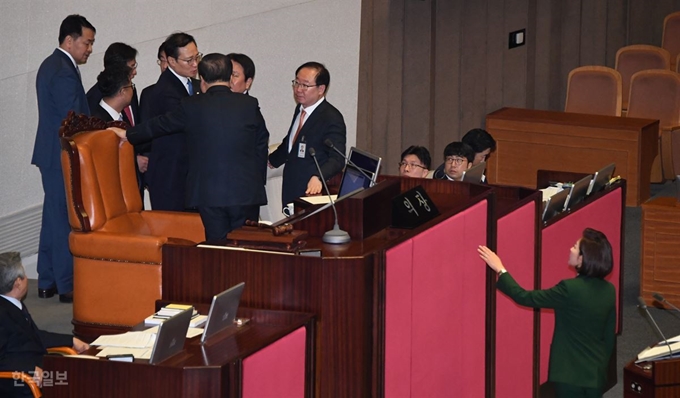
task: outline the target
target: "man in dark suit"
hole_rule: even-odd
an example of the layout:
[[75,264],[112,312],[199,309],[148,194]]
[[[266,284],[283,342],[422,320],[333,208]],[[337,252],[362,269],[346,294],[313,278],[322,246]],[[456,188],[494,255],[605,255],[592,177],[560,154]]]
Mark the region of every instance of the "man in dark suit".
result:
[[314,148],[324,178],[329,179],[342,170],[345,162],[342,156],[324,144],[325,140],[330,140],[338,150],[344,153],[346,142],[346,128],[342,114],[324,98],[330,84],[330,74],[323,64],[316,62],[309,62],[300,66],[292,83],[295,99],[298,104],[295,110],[292,122],[287,135],[279,146],[269,157],[270,167],[277,168],[286,163],[283,175],[282,200],[284,206],[302,195],[315,195],[322,191],[322,183],[314,162],[309,153],[309,148]]
[[251,58],[244,54],[238,53],[230,53],[226,55],[232,64],[232,75],[230,81],[230,87],[233,92],[242,93],[247,95],[252,85],[255,74],[255,65]]
[[39,274],[38,285],[40,298],[48,298],[59,292],[61,302],[72,302],[73,280],[73,260],[69,250],[68,241],[70,230],[68,219],[63,178],[60,159],[60,146],[58,132],[62,121],[69,111],[89,115],[89,108],[77,65],[86,63],[91,53],[95,35],[95,28],[81,15],[70,15],[62,22],[59,32],[59,47],[42,62],[37,74],[36,85],[39,119],[32,161],[40,170],[45,197],[44,198],[37,269]]
[[[151,147],[147,172],[145,177],[150,195],[151,205],[154,210],[184,211],[187,207],[185,203],[186,191],[186,180],[188,169],[186,138],[182,133],[156,138]],[[201,57],[193,37],[185,33],[174,33],[166,39],[164,46],[168,62],[168,68],[162,73],[154,87],[151,98],[149,116],[153,117],[162,115],[179,107],[181,100],[199,92],[200,82],[192,78],[197,74],[197,67]]]
[[[42,370],[43,356],[47,353],[46,348],[61,346],[73,347],[76,351],[81,352],[89,348],[87,344],[72,336],[47,332],[40,330],[33,321],[26,307],[22,301],[26,296],[28,285],[28,281],[18,252],[10,252],[0,254],[0,371],[12,371],[23,372],[34,376],[40,384],[42,376]],[[0,384],[0,397],[14,397],[33,396],[28,389],[23,383],[12,380],[3,380]]]
[[[148,120],[152,118],[151,113],[151,103],[153,88],[155,87],[155,83],[143,89],[140,98],[139,121],[140,123]],[[158,48],[157,57],[157,64],[159,65],[161,74],[168,68],[168,64],[163,42]]]
[[124,109],[128,107],[134,95],[134,84],[130,80],[130,68],[124,65],[122,66],[110,67],[101,72],[97,78],[97,87],[103,98],[99,102],[91,108],[91,116],[99,118],[104,121],[124,121]]
[[[204,225],[207,240],[224,240],[228,232],[243,225],[248,216],[247,212],[253,207],[266,204],[265,180],[267,159],[267,146],[269,135],[256,98],[231,92],[228,85],[232,70],[231,64],[223,54],[208,54],[199,64],[198,69],[201,79],[200,86],[204,94],[184,99],[178,108],[171,112],[131,128],[126,132],[120,129],[113,129],[122,138],[126,138],[133,144],[150,140],[156,137],[176,135],[186,138],[188,150],[187,205],[198,208]],[[152,144],[156,148],[157,137]]]

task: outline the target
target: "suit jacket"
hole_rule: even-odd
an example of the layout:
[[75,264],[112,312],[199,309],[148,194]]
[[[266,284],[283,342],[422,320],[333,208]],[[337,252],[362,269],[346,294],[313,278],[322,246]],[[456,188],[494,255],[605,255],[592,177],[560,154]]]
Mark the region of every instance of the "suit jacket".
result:
[[96,106],[93,106],[89,109],[91,109],[91,115],[92,117],[96,117],[100,119],[105,122],[113,121],[114,120],[108,112],[98,103],[97,102]]
[[154,139],[154,152],[158,138],[174,134],[183,138],[186,134],[189,165],[187,180],[187,192],[186,203],[193,207],[215,207],[257,205],[266,204],[265,179],[267,163],[267,147],[269,135],[256,98],[233,93],[227,86],[213,86],[204,94],[185,98],[176,110],[129,129],[127,133],[128,140],[133,144]]
[[[188,205],[183,202],[186,195],[186,189],[185,184],[188,171],[187,148],[186,137],[182,134],[160,136],[154,140],[149,155],[149,165],[145,176],[151,194],[152,204],[155,210],[170,210],[181,211]],[[182,99],[189,96],[187,89],[168,67],[160,76],[151,93],[150,104],[148,116],[153,117],[163,115],[178,108]],[[195,93],[200,92],[200,82],[193,80],[193,88]],[[155,200],[160,196],[164,197],[161,206]]]
[[[305,194],[309,179],[313,176],[319,174],[313,159],[309,153],[309,148],[314,148],[324,178],[328,180],[341,171],[345,163],[344,158],[323,143],[326,139],[330,139],[338,150],[344,153],[346,145],[346,128],[342,114],[332,105],[325,98],[307,119],[293,144],[292,151],[288,151],[289,141],[295,133],[290,131],[300,110],[300,106],[296,107],[288,133],[276,150],[270,154],[269,161],[272,166],[277,167],[286,164],[283,174],[282,201],[284,205]],[[300,142],[306,142],[305,158],[298,158],[298,147]]]
[[72,110],[77,113],[89,115],[89,108],[79,73],[69,57],[59,49],[55,49],[53,53],[43,61],[38,71],[36,79],[36,87],[39,118],[37,131],[31,163],[43,168],[61,170],[60,155],[60,146],[58,132],[62,121],[67,115],[68,111]]
[[608,364],[613,350],[615,338],[615,321],[616,317],[615,304],[616,295],[614,286],[603,279],[584,276],[564,280],[551,289],[527,291],[520,287],[508,272],[498,277],[497,288],[509,296],[518,304],[536,308],[553,308],[555,312],[555,326],[550,352],[549,377],[550,381],[585,387],[602,389],[606,381]]

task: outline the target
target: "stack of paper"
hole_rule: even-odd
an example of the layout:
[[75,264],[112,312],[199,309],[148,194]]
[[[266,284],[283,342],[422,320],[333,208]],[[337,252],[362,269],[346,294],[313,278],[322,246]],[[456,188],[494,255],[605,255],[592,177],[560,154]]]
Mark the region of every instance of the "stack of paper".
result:
[[663,340],[653,347],[648,347],[638,354],[636,362],[651,361],[665,359],[680,356],[680,336],[676,336],[667,340],[669,344],[668,345]]
[[[169,304],[154,314],[146,318],[144,322],[146,326],[155,326],[161,324],[166,320],[178,314],[182,311],[193,308],[191,305]],[[207,316],[199,315],[197,311],[193,309],[192,319],[190,323],[190,327],[195,328],[203,325],[207,320]]]

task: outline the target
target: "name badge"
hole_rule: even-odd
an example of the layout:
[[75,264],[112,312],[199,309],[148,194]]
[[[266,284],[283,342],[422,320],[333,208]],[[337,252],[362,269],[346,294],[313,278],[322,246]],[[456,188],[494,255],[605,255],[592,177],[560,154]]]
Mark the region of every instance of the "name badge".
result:
[[299,143],[298,152],[298,158],[305,158],[306,150],[306,143],[302,142]]

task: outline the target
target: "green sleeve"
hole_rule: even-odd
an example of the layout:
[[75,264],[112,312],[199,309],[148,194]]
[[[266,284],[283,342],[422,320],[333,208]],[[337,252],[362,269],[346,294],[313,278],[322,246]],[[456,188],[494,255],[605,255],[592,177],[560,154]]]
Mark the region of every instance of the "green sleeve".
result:
[[564,280],[552,288],[544,290],[533,290],[529,291],[522,288],[507,271],[500,276],[497,282],[497,288],[518,304],[525,306],[536,308],[559,308],[567,304],[568,290]]

